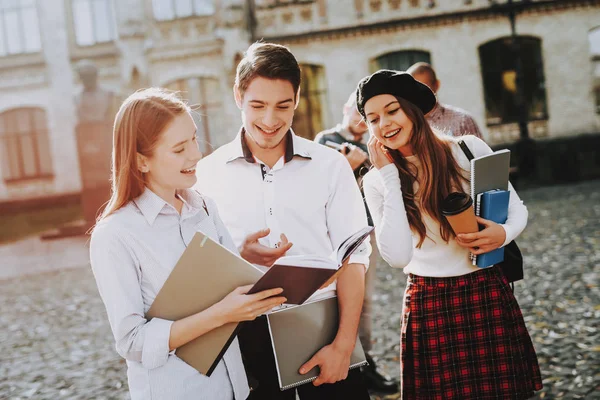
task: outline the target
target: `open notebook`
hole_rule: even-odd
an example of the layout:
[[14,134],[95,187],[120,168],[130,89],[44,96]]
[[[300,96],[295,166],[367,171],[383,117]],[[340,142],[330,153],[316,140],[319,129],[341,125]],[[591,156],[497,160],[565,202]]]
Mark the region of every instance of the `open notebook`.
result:
[[[314,381],[319,373],[319,368],[315,367],[306,374],[302,375],[297,370],[323,347],[333,342],[339,326],[339,320],[338,301],[337,297],[331,297],[306,303],[302,305],[273,312],[267,315],[268,324],[274,352],[280,389],[287,390]],[[366,358],[360,341],[357,337],[355,348],[351,356],[350,369],[360,367],[367,364]]]
[[302,304],[314,293],[319,289],[328,285],[334,281],[340,272],[345,261],[355,252],[371,233],[373,227],[368,226],[356,232],[341,243],[335,251],[331,258],[307,255],[285,256],[277,260],[274,264],[254,286],[249,293],[254,293],[271,288],[280,287],[284,289],[282,295],[286,297],[288,304]]

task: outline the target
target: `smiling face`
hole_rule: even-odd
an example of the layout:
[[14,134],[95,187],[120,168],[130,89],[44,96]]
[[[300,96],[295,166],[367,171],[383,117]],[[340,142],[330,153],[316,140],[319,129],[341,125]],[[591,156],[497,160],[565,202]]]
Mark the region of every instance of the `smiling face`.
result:
[[195,167],[203,156],[199,150],[196,135],[196,125],[187,111],[174,118],[162,133],[158,142],[150,157],[146,157],[138,154],[138,167],[144,174],[146,181],[146,186],[155,193],[167,201],[174,196],[176,190],[190,188],[196,183]]
[[391,149],[398,150],[405,156],[412,155],[412,149],[410,145],[410,141],[414,125],[402,108],[399,102],[393,95],[387,94],[381,94],[373,97],[366,102],[364,109],[368,126],[371,133],[385,146]]
[[285,144],[283,140],[292,123],[296,104],[296,96],[292,85],[289,81],[285,80],[256,77],[249,84],[243,95],[235,87],[235,96],[237,105],[242,111],[242,118],[248,144],[252,153],[258,153],[275,150],[281,150]]

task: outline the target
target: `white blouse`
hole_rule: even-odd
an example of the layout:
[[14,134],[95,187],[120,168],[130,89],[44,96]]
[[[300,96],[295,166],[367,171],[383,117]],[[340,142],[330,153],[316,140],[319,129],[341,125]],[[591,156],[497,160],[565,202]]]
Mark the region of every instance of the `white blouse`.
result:
[[[405,274],[411,273],[419,276],[440,277],[461,276],[481,269],[471,263],[468,250],[458,245],[453,237],[447,244],[441,237],[438,223],[425,213],[422,213],[422,219],[426,227],[426,238],[421,247],[417,248],[419,237],[411,231],[403,202],[399,172],[394,164],[389,164],[379,170],[373,169],[365,175],[363,182],[366,201],[374,221],[377,243],[381,255],[392,267],[404,269]],[[508,218],[505,224],[500,225],[506,230],[505,245],[516,238],[523,230],[527,223],[528,211],[511,184],[509,184],[510,196]],[[492,153],[490,148],[483,140],[471,135],[460,137],[465,142],[475,157]],[[460,167],[470,172],[470,163],[458,145],[458,139],[451,140],[452,152]],[[406,159],[417,168],[421,168],[418,157],[412,155]],[[464,192],[469,193],[469,182],[463,185]],[[415,181],[415,194],[419,184]]]
[[[108,317],[116,343],[116,350],[127,361],[129,390],[132,399],[169,399],[244,400],[249,394],[248,383],[242,362],[237,338],[232,344],[210,378],[201,374],[169,351],[169,340],[172,321],[157,318],[147,321],[145,315],[175,265],[196,232],[200,231],[237,253],[237,249],[223,224],[213,201],[202,197],[194,190],[184,190],[178,194],[185,204],[180,215],[175,208],[147,188],[142,195],[99,223],[93,231],[90,248],[91,265]],[[204,210],[206,204],[209,216]]]

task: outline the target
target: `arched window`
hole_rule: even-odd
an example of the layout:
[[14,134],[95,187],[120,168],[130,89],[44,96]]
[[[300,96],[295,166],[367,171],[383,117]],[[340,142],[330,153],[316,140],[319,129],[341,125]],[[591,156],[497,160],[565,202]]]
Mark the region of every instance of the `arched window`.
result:
[[418,62],[422,62],[431,63],[430,53],[425,51],[417,50],[404,50],[384,54],[374,59],[370,63],[370,72],[373,73],[380,69],[389,69],[393,70],[406,71],[409,67]]
[[27,179],[52,177],[52,164],[45,110],[38,108],[19,108],[6,111],[0,114],[0,144],[3,178],[5,182],[17,181]]
[[24,53],[34,53],[41,50],[41,42],[38,19],[35,2],[35,0],[22,0],[18,1],[0,1],[0,56]]
[[112,42],[116,37],[116,30],[113,9],[109,0],[72,0],[72,6],[73,20],[75,31],[76,43],[80,46],[89,46],[99,43]]
[[[487,124],[491,125],[517,122],[519,118],[519,111],[517,99],[516,64],[516,54],[513,50],[512,38],[508,37],[494,40],[480,46],[479,51],[485,98]],[[541,40],[534,37],[522,37],[517,38],[519,53],[521,60],[522,70],[523,94],[528,113],[528,120],[544,120],[548,118],[544,75],[543,70],[543,61],[541,51]]]
[[593,88],[595,95],[596,112],[600,114],[600,27],[596,27],[590,31],[589,35],[588,35],[590,50],[591,61],[593,66]]
[[192,114],[198,129],[197,134],[203,153],[208,154],[212,152],[212,145],[215,141],[217,133],[222,131],[221,122],[222,100],[219,81],[217,78],[207,77],[191,77],[191,78],[175,80],[165,85],[167,89],[174,90],[180,92],[180,97],[186,100],[194,110]]
[[300,64],[301,69],[302,79],[300,94],[300,100],[294,116],[293,126],[294,132],[298,135],[311,140],[321,131],[326,128],[326,113],[325,108],[327,104],[327,90],[324,69],[322,66],[306,64]]

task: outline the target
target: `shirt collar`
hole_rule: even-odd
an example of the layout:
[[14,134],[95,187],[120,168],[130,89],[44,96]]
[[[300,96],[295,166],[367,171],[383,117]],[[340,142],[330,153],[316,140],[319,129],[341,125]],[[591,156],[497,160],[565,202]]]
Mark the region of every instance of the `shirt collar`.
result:
[[[310,160],[312,158],[309,151],[304,144],[301,139],[297,137],[290,127],[284,139],[286,142],[286,147],[284,156],[284,160],[286,163],[291,161],[295,156]],[[245,140],[245,129],[242,127],[234,140],[230,157],[227,160],[228,163],[238,159],[243,159],[249,163],[255,163],[256,161]]]
[[[172,205],[167,202],[148,188],[146,187],[143,193],[138,198],[134,199],[134,202],[150,226],[153,224],[157,217],[166,207],[170,207],[174,213],[176,211]],[[196,212],[203,208],[205,203],[201,195],[196,191],[191,189],[177,190],[177,195],[183,202],[182,214],[189,212]]]

